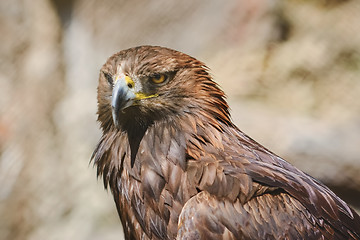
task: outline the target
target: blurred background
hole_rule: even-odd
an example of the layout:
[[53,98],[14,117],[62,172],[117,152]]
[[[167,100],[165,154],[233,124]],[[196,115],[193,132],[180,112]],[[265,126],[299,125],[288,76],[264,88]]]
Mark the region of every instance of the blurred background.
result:
[[96,171],[89,162],[91,154],[101,134],[96,118],[96,91],[99,69],[110,55],[123,49],[144,44],[167,46],[194,56],[209,66],[215,79],[227,94],[233,118],[240,129],[299,168],[321,180],[355,208],[360,208],[360,0],[257,0],[253,1],[239,0],[218,1],[214,0],[185,1],[65,0],[5,0],[0,3],[0,240],[39,240],[46,239],[109,240],[122,239],[123,235],[111,194],[104,190],[101,181],[96,179]]

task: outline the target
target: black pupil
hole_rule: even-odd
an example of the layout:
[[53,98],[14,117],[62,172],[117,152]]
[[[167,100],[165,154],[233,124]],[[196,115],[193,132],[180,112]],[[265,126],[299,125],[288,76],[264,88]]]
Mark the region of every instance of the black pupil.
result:
[[161,75],[159,74],[157,74],[153,77],[157,80],[159,80],[161,77]]

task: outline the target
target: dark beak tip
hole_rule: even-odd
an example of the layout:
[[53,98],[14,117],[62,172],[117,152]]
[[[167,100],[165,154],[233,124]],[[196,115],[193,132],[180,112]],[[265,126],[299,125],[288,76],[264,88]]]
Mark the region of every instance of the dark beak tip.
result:
[[116,111],[114,111],[114,107],[112,107],[112,119],[115,126],[115,127],[119,129],[120,125],[119,127],[120,124],[119,123],[119,117],[117,115]]

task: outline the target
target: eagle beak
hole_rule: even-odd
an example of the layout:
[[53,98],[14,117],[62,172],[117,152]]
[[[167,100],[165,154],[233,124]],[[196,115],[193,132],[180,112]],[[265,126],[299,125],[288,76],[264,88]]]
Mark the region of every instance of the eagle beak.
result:
[[112,108],[112,115],[115,126],[119,128],[119,113],[123,110],[133,105],[137,105],[140,101],[145,99],[157,97],[159,94],[147,95],[139,91],[135,91],[135,84],[133,80],[128,76],[122,74],[115,77],[115,84],[113,88],[111,104]]
[[111,103],[112,109],[112,115],[114,123],[118,128],[119,125],[119,112],[131,106],[136,98],[136,96],[134,88],[134,84],[133,80],[129,77],[122,74],[122,75],[116,77],[115,82],[112,93],[112,99]]

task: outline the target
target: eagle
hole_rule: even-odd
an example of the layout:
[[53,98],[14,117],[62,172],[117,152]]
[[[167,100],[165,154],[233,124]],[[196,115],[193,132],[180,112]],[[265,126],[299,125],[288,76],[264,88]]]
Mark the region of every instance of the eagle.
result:
[[103,178],[105,188],[111,190],[124,231],[126,239],[360,239],[360,216],[324,184],[303,172],[261,145],[245,134],[235,126],[231,119],[224,93],[213,80],[208,67],[200,61],[182,52],[158,46],[138,46],[117,53],[110,57],[100,70],[97,99],[98,103],[98,119],[102,131],[102,135],[91,158],[97,169],[97,175]]

